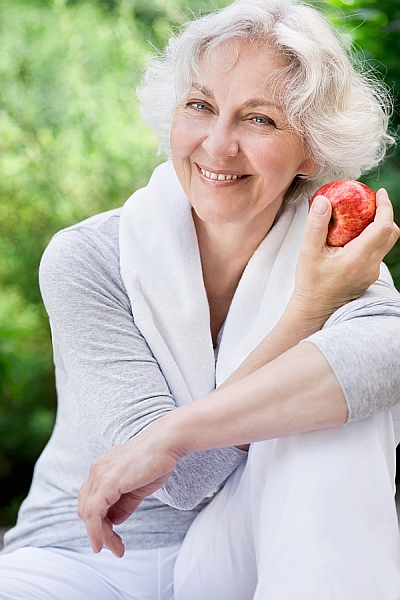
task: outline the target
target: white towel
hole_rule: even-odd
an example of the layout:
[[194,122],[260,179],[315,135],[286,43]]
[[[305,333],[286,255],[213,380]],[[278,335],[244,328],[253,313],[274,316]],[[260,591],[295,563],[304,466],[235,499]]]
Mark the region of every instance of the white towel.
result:
[[123,207],[120,223],[120,239],[121,273],[131,304],[134,319],[160,366],[178,407],[207,394],[228,377],[273,327],[281,316],[293,290],[296,265],[307,215],[307,203],[286,207],[247,265],[234,296],[224,327],[216,366],[211,338],[209,309],[203,280],[197,239],[189,201],[185,195],[170,160],[156,168],[147,186],[135,192]]

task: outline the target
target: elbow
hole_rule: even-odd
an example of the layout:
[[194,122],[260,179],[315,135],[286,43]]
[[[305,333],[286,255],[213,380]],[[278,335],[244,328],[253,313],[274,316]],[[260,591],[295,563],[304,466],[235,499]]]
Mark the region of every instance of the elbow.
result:
[[193,490],[190,495],[188,491],[180,489],[179,491],[175,489],[171,490],[167,483],[152,495],[162,502],[176,509],[184,511],[188,511],[193,509],[200,503],[203,498],[198,498],[193,495]]

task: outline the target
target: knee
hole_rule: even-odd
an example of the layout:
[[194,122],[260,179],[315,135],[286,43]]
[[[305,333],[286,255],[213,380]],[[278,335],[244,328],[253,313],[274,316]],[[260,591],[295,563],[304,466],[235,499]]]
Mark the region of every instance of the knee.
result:
[[252,475],[261,485],[270,479],[289,482],[298,479],[306,485],[323,485],[324,481],[330,488],[335,480],[343,481],[347,477],[357,478],[374,474],[374,479],[380,475],[394,482],[395,468],[395,443],[392,420],[390,410],[368,418],[329,429],[314,431],[298,435],[252,444],[249,454],[248,460]]

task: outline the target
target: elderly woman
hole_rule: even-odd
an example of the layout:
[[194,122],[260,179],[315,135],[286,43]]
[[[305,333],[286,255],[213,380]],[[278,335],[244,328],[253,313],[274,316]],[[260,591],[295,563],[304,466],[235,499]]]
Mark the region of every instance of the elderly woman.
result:
[[[327,199],[320,196],[307,216],[307,200],[320,184],[339,178],[355,178],[381,161],[390,139],[383,90],[356,72],[332,29],[315,9],[293,0],[239,0],[227,8],[188,24],[148,71],[140,94],[145,120],[159,131],[162,146],[172,158],[156,169],[147,187],[135,193],[122,209],[97,216],[57,234],[46,251],[41,266],[41,288],[52,326],[59,406],[54,434],[37,464],[30,494],[23,504],[16,527],[7,534],[5,552],[0,559],[1,598],[79,599],[248,600],[399,599],[400,555],[394,496],[395,411],[389,410],[399,401],[400,299],[381,260],[400,236],[385,190],[378,191],[376,219],[359,237],[340,249],[324,244],[331,212]],[[79,516],[84,520],[95,555],[91,551],[83,522],[76,516],[78,491],[94,459],[80,494]]]

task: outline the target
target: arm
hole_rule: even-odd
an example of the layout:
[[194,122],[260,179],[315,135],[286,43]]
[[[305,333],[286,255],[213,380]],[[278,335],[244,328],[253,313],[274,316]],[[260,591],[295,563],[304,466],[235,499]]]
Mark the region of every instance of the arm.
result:
[[[400,230],[393,220],[393,210],[386,192],[383,188],[377,194],[377,209],[374,222],[358,237],[342,248],[328,247],[325,242],[331,213],[330,204],[324,197],[320,197],[319,212],[310,212],[308,219],[303,242],[297,265],[295,287],[293,294],[278,324],[255,349],[223,385],[227,385],[245,376],[271,361],[310,335],[318,331],[335,311],[363,294],[367,288],[377,280],[380,275],[380,265],[383,258],[393,246],[399,237]],[[313,208],[317,207],[314,201]]]
[[[40,272],[41,290],[51,324],[60,402],[68,401],[73,408],[74,426],[81,427],[93,458],[117,444],[124,444],[160,417],[175,409],[176,405],[158,365],[142,336],[135,325],[127,295],[119,274],[118,231],[118,214],[89,221],[57,234],[43,256]],[[156,492],[159,499],[174,507],[188,509],[194,507],[208,494],[216,489],[246,457],[246,453],[236,448],[220,448],[189,456],[181,462],[165,489]],[[63,427],[63,409],[60,405],[59,426]]]
[[[348,419],[348,408],[345,395],[337,377],[328,362],[314,344],[308,342],[292,347],[296,339],[286,327],[291,321],[291,311],[299,302],[304,307],[305,323],[313,324],[312,311],[307,307],[316,290],[325,289],[326,296],[322,295],[321,307],[328,309],[330,293],[338,303],[338,307],[359,294],[347,281],[353,276],[351,268],[371,279],[376,278],[380,260],[398,238],[398,228],[393,224],[390,206],[381,192],[375,223],[357,239],[342,249],[334,250],[325,247],[321,240],[321,224],[311,222],[310,234],[299,260],[299,271],[293,302],[278,325],[256,349],[231,378],[212,394],[178,410],[162,419],[137,439],[100,457],[93,463],[89,476],[81,490],[79,514],[85,521],[93,549],[99,552],[104,542],[118,557],[123,554],[123,541],[112,531],[112,525],[122,522],[134,511],[143,498],[167,480],[177,461],[192,451],[230,444],[240,444],[340,425]],[[324,218],[325,236],[329,217],[328,213]],[[285,330],[288,336],[283,342],[280,336]],[[267,345],[275,339],[277,344]],[[295,320],[294,331],[298,331]]]
[[[210,395],[178,409],[160,419],[147,430],[123,446],[117,446],[93,461],[88,477],[80,491],[78,515],[84,520],[94,552],[99,552],[104,544],[117,556],[124,556],[124,547],[120,536],[113,530],[113,526],[126,520],[139,505],[143,498],[152,493],[166,481],[178,461],[189,453],[200,449],[228,444],[242,444],[254,441],[309,431],[313,429],[336,426],[346,421],[347,411],[342,391],[327,363],[317,348],[308,343],[303,343],[304,349],[296,346],[257,371],[232,384],[217,390]],[[341,417],[338,413],[338,405],[342,406]]]

